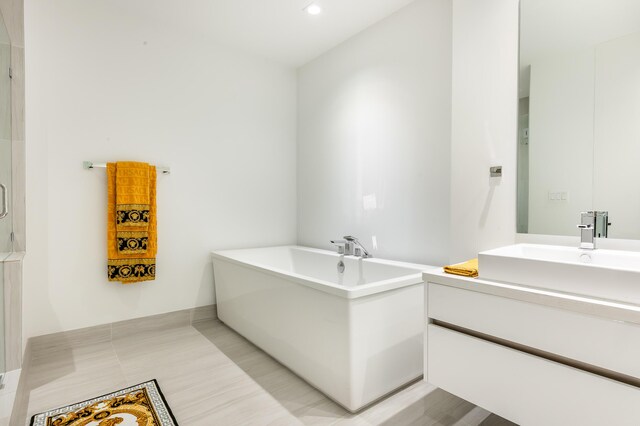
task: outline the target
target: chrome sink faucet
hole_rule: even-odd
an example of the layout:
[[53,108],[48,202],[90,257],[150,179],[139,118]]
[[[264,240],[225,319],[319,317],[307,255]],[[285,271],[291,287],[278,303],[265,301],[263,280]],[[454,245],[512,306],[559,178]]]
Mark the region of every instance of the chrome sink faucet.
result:
[[342,240],[330,240],[331,243],[337,246],[337,252],[340,254],[357,256],[363,258],[369,258],[373,257],[365,248],[359,241],[356,237],[350,236],[344,236]]
[[590,249],[592,250],[596,248],[595,244],[596,238],[606,238],[608,235],[608,226],[612,224],[608,220],[608,212],[604,211],[590,211],[581,213],[581,223],[576,226],[580,229],[581,235],[581,241],[579,247],[583,249]]

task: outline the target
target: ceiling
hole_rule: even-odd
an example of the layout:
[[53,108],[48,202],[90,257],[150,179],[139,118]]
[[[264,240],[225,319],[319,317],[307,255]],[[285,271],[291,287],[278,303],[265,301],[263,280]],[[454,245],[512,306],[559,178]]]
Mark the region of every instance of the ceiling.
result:
[[[306,63],[351,37],[371,25],[413,2],[413,0],[183,0],[155,0],[151,2],[143,0],[126,4],[128,8],[139,8],[137,12],[146,18],[174,24],[198,32],[214,41],[288,65],[296,67]],[[313,17],[302,10],[312,2],[322,6],[323,13]]]

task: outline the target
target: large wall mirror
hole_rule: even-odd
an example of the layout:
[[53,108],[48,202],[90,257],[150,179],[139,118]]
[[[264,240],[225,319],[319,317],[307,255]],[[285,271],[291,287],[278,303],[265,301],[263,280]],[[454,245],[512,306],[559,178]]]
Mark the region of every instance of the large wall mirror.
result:
[[518,233],[577,236],[581,211],[598,210],[609,212],[609,238],[640,239],[640,0],[521,0],[518,165],[517,229]]

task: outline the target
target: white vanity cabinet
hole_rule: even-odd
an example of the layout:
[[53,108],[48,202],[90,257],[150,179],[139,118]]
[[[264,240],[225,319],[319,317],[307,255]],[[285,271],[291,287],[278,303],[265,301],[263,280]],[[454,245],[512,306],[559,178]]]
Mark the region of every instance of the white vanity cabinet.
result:
[[424,273],[426,310],[425,333],[425,379],[430,383],[521,425],[640,425],[640,312],[640,308],[515,285],[447,275],[440,272]]

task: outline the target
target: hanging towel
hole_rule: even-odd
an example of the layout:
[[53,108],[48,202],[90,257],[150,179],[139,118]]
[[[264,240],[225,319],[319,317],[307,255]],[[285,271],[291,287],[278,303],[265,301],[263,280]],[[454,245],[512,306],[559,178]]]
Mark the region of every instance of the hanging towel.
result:
[[133,283],[155,279],[155,258],[157,251],[156,182],[156,168],[145,163],[125,162],[107,163],[108,197],[107,220],[108,266],[108,281],[120,281],[124,283]]
[[117,248],[120,254],[145,254],[148,246],[148,232],[150,216],[150,167],[147,163],[131,162],[117,162],[116,167],[116,226]]
[[478,276],[478,258],[461,263],[444,267],[444,272],[451,274],[474,278]]

